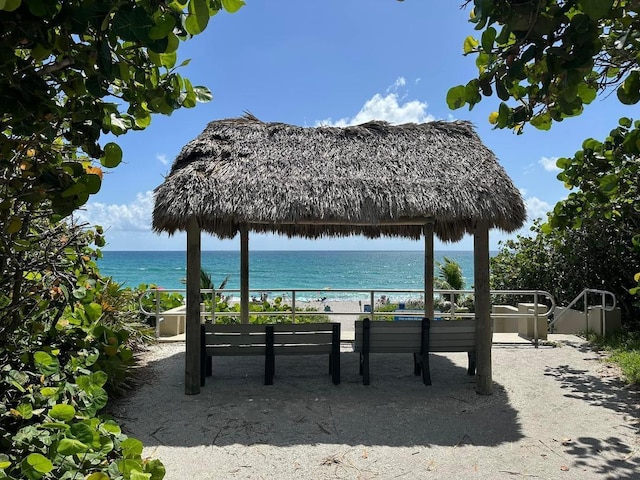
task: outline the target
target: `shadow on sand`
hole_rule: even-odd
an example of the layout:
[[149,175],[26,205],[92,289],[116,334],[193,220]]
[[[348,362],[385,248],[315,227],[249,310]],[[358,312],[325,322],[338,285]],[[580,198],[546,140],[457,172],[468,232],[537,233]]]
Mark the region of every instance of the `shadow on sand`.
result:
[[158,445],[186,447],[266,444],[278,446],[333,444],[401,446],[461,445],[492,446],[519,440],[523,437],[517,415],[501,385],[495,384],[494,396],[481,396],[475,393],[475,378],[466,376],[466,354],[431,355],[432,386],[423,385],[420,378],[414,376],[411,355],[371,355],[371,386],[363,386],[358,371],[358,355],[352,352],[342,353],[342,382],[337,387],[330,382],[327,356],[277,357],[275,385],[263,386],[264,362],[259,357],[221,357],[214,360],[214,376],[209,378],[199,395],[184,395],[184,352],[177,350],[175,354],[152,362],[141,371],[142,384],[128,397],[119,401],[114,411],[128,433],[143,441],[148,446]]
[[[640,392],[626,389],[616,375],[606,375],[607,365],[603,364],[600,376],[596,376],[587,370],[577,369],[565,364],[546,369],[545,374],[559,381],[565,397],[581,400],[595,407],[602,407],[622,414],[625,421],[614,427],[627,437],[630,429],[634,435],[640,434]],[[624,479],[640,479],[640,453],[621,438],[613,436],[604,439],[581,437],[572,439],[567,445],[566,453],[570,454],[574,459],[576,466],[585,468],[609,478]],[[592,350],[584,348],[579,351],[592,354]]]

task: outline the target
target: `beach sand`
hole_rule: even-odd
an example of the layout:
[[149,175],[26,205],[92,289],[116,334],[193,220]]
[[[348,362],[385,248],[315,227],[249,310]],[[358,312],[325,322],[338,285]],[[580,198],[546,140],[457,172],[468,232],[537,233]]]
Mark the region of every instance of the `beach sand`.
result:
[[141,372],[139,387],[115,404],[113,412],[127,433],[145,442],[144,456],[161,458],[167,468],[166,480],[199,479],[414,479],[435,478],[458,479],[636,479],[640,477],[639,393],[623,388],[616,369],[601,361],[602,357],[575,336],[552,335],[553,346],[494,345],[492,357],[494,385],[493,396],[476,395],[474,378],[466,375],[466,353],[431,355],[432,386],[426,386],[414,375],[411,355],[372,355],[370,386],[363,386],[358,371],[358,356],[348,343],[343,344],[341,385],[331,385],[325,356],[277,357],[275,385],[263,386],[264,360],[258,357],[216,357],[213,373],[199,395],[184,395],[185,343],[158,344],[141,356],[146,366]]

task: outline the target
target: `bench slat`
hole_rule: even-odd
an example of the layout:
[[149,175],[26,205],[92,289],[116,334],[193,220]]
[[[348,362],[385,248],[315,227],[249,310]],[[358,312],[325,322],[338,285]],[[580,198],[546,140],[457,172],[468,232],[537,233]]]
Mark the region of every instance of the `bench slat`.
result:
[[331,344],[323,345],[279,345],[275,344],[274,347],[274,351],[276,355],[304,355],[329,354],[331,353],[332,345]]
[[317,333],[313,332],[309,333],[294,333],[276,332],[274,335],[274,344],[292,344],[327,343],[331,343],[333,339],[332,333],[321,332]]
[[208,356],[237,356],[260,355],[265,355],[266,350],[266,346],[264,345],[239,346],[233,345],[225,345],[205,348],[206,354]]
[[261,334],[240,334],[236,335],[230,334],[206,334],[204,340],[206,346],[225,345],[230,345],[237,346],[239,345],[266,344],[266,336],[264,332]]
[[302,323],[300,324],[273,324],[274,329],[274,333],[283,332],[327,332],[331,333],[333,329],[333,323]]
[[249,324],[203,324],[204,330],[209,333],[219,332],[226,333],[244,334],[247,333],[265,333],[265,325]]

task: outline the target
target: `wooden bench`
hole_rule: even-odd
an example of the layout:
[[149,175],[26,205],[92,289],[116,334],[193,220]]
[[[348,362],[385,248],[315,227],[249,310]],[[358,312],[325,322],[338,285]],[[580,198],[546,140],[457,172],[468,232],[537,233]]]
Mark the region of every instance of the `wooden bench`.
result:
[[363,378],[363,385],[370,385],[369,362],[369,354],[374,353],[412,353],[414,357],[414,375],[422,374],[424,385],[431,385],[429,361],[429,352],[468,352],[469,365],[467,375],[475,375],[476,365],[475,357],[476,341],[476,324],[474,320],[431,321],[425,318],[420,321],[371,321],[367,319],[355,322],[355,351],[360,353],[360,373]]
[[201,329],[201,386],[205,385],[205,376],[212,376],[212,360],[214,356],[236,356],[257,355],[265,357],[265,385],[272,385],[275,372],[275,356],[280,355],[306,355],[329,354],[329,372],[332,376],[332,380],[335,385],[340,384],[340,323],[311,323],[309,324],[275,324],[271,325],[241,324],[202,324]]

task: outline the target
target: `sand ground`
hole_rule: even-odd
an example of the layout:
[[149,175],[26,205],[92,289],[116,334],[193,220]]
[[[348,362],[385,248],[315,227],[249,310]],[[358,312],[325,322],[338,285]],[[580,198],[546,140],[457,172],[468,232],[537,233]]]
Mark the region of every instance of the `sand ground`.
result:
[[167,480],[194,479],[410,479],[436,478],[459,479],[640,479],[639,392],[623,388],[616,369],[603,362],[601,357],[575,336],[552,336],[553,345],[535,349],[529,344],[495,345],[493,351],[494,395],[485,397],[475,393],[474,378],[466,376],[466,354],[432,354],[432,386],[426,386],[414,375],[410,355],[372,355],[370,386],[363,386],[358,371],[358,358],[347,341],[343,344],[341,385],[331,384],[325,356],[277,357],[275,385],[263,386],[264,362],[258,357],[216,357],[213,374],[199,395],[184,395],[184,342],[158,344],[144,354],[139,387],[114,407],[114,413],[128,434],[145,442],[144,456],[161,458],[167,468]]

